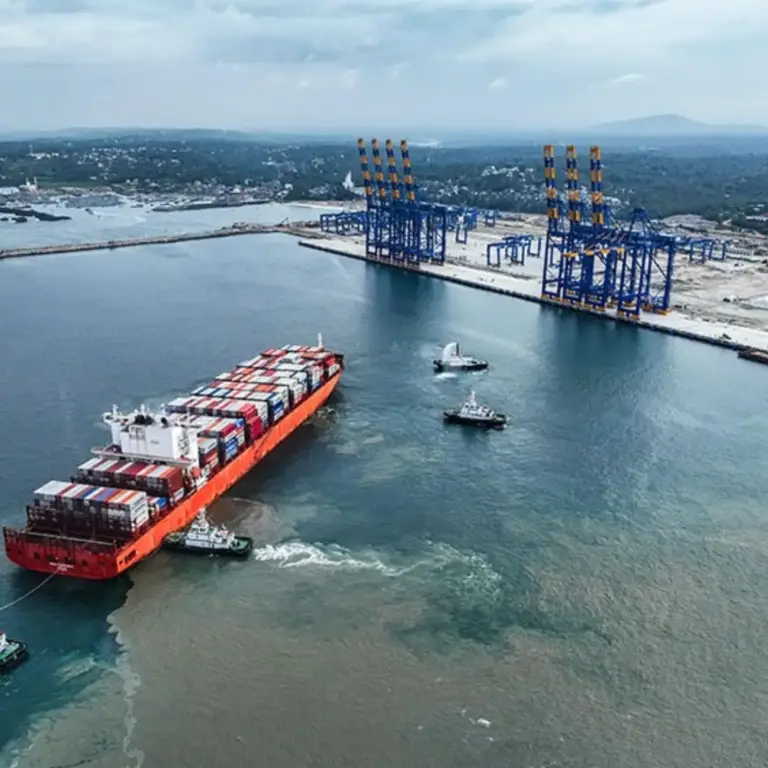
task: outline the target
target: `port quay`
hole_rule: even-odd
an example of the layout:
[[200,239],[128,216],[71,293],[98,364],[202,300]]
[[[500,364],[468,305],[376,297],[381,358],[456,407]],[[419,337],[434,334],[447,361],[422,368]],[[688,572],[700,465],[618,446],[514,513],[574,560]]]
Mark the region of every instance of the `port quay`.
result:
[[547,216],[528,214],[509,215],[419,201],[407,141],[400,141],[401,168],[396,162],[394,142],[386,140],[386,174],[379,141],[371,140],[373,170],[369,168],[366,142],[361,138],[357,143],[366,204],[341,211],[320,213],[319,220],[283,222],[279,224],[239,223],[208,231],[0,250],[0,260],[40,255],[84,252],[258,234],[287,234],[298,238],[302,247],[342,256],[540,304],[550,311],[573,312],[730,349],[759,362],[768,362],[768,328],[755,323],[753,310],[766,308],[734,297],[758,293],[764,259],[725,242],[686,234],[684,225],[678,231],[662,232],[644,209],[635,209],[629,221],[617,222],[603,194],[600,147],[589,148],[589,195],[583,200],[575,146],[566,146],[566,181],[564,194],[556,188],[554,147],[544,146],[544,184]]

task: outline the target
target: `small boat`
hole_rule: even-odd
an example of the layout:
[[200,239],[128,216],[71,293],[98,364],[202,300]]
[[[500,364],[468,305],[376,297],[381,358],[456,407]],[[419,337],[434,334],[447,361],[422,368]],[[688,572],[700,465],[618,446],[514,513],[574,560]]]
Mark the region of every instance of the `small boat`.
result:
[[740,358],[764,364],[768,364],[768,351],[757,348],[743,348],[738,351],[737,356]]
[[28,655],[28,649],[25,643],[8,638],[4,632],[0,631],[0,672],[8,671],[26,659]]
[[442,372],[454,370],[473,371],[486,370],[489,362],[470,357],[460,355],[459,344],[453,341],[444,347],[441,359],[435,359],[433,362],[435,372]]
[[506,426],[507,418],[504,414],[498,413],[487,407],[476,402],[474,390],[460,408],[444,411],[444,419],[446,423],[450,423],[487,428],[501,429]]
[[205,517],[204,509],[186,531],[181,531],[169,534],[164,540],[162,545],[165,549],[203,554],[210,554],[237,557],[247,557],[253,549],[253,542],[251,538],[242,536],[237,536],[223,527],[212,526]]

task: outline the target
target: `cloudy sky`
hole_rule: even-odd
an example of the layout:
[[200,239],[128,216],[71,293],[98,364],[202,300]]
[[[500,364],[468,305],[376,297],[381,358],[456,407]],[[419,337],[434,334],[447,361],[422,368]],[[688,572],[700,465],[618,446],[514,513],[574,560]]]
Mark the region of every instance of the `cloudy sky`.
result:
[[661,113],[679,113],[708,122],[768,123],[768,0],[0,0],[0,129],[82,126],[191,126],[276,129],[435,128],[505,130],[588,126],[598,122]]

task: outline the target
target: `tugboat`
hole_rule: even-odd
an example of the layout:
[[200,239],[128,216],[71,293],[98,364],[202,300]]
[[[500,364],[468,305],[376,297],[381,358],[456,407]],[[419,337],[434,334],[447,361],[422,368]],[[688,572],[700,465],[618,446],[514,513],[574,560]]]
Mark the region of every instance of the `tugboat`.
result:
[[487,428],[502,429],[507,425],[507,417],[503,414],[497,413],[486,406],[476,403],[475,392],[471,391],[469,397],[460,408],[444,411],[444,419],[446,423],[450,423]]
[[443,350],[442,357],[433,361],[435,372],[442,372],[455,370],[472,371],[484,370],[488,368],[488,362],[471,357],[461,356],[458,342],[452,342],[445,346]]
[[253,549],[253,541],[250,537],[237,536],[224,528],[212,526],[205,517],[205,511],[203,509],[187,530],[169,534],[164,540],[162,545],[165,549],[203,554],[221,555],[235,557],[247,557]]
[[26,659],[28,655],[28,648],[23,642],[9,639],[3,631],[0,631],[0,672],[4,672],[8,671]]

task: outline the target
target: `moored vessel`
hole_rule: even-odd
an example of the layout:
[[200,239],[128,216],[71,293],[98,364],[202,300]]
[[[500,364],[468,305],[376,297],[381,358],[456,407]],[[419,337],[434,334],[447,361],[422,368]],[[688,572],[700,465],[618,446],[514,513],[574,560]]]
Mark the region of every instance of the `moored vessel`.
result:
[[444,420],[448,423],[479,427],[500,429],[505,427],[507,422],[507,416],[494,411],[488,407],[477,403],[474,391],[471,391],[468,399],[459,408],[444,411]]
[[768,351],[757,348],[745,348],[738,351],[737,356],[740,358],[763,364],[768,365]]
[[69,481],[52,481],[37,489],[28,510],[24,528],[3,528],[7,556],[15,564],[34,571],[95,580],[114,578],[157,550],[168,535],[189,525],[202,509],[208,507],[324,405],[340,380],[344,365],[343,355],[325,349],[320,336],[316,346],[289,345],[279,349],[270,349],[215,377],[211,382],[153,412],[143,407],[130,413],[122,413],[115,407],[102,418],[111,431],[111,444],[92,451],[94,457],[80,465]]
[[205,515],[205,510],[202,510],[187,530],[171,533],[164,540],[162,545],[165,549],[202,554],[218,555],[243,558],[248,556],[253,548],[253,540],[249,537],[236,535],[222,526],[214,526],[210,524]]
[[444,347],[441,358],[433,360],[433,365],[436,372],[459,371],[478,371],[488,369],[488,362],[469,356],[465,356],[461,355],[458,342],[452,342]]
[[25,643],[8,638],[4,632],[0,629],[0,672],[8,671],[16,666],[26,659],[28,655],[28,649]]

